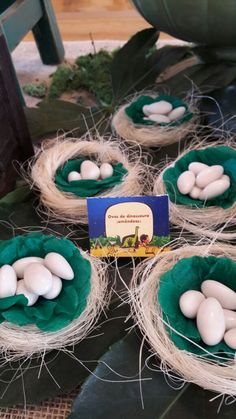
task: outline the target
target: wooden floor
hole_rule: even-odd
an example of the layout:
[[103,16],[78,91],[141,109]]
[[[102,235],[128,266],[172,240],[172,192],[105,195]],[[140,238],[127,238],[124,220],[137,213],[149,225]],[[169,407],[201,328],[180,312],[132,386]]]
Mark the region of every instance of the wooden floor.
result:
[[[129,38],[132,34],[149,26],[147,22],[140,16],[132,4],[130,0],[52,0],[63,40],[89,40],[91,37],[96,40],[101,39],[111,39],[124,40]],[[25,39],[32,39],[30,35]],[[167,38],[166,34],[161,36]]]

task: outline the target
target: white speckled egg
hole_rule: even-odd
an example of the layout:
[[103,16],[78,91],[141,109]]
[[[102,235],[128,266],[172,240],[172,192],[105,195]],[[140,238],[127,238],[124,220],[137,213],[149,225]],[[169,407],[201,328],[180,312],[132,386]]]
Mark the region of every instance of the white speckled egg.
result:
[[223,176],[224,169],[222,166],[218,165],[213,165],[215,166],[208,167],[207,169],[203,170],[197,175],[196,180],[196,185],[200,188],[204,188],[211,183],[221,178],[222,174]]
[[172,121],[176,121],[182,118],[184,115],[186,111],[186,108],[183,106],[179,106],[181,107],[178,107],[172,110],[168,115],[168,116],[171,122]]
[[200,195],[202,191],[201,189],[196,186],[194,186],[190,192],[189,194],[192,199],[199,199]]
[[169,118],[167,116],[163,115],[156,114],[153,114],[149,115],[149,120],[155,122],[159,124],[164,123],[169,123],[171,122]]
[[236,312],[231,310],[225,309],[223,310],[225,318],[226,330],[233,329],[231,328],[236,328]]
[[224,338],[224,340],[227,345],[232,349],[236,350],[236,328],[234,328],[229,330],[225,333]]
[[12,266],[15,271],[18,278],[23,278],[25,269],[28,265],[35,263],[44,263],[44,259],[40,257],[24,257],[14,262]]
[[5,266],[4,264],[0,270],[0,298],[10,297],[11,296],[15,295],[17,286],[17,279],[16,274],[14,270],[11,266],[6,264]]
[[100,175],[101,179],[105,179],[111,177],[113,174],[114,170],[111,164],[107,163],[103,163],[100,167]]
[[195,175],[190,171],[184,171],[179,177],[177,181],[177,186],[180,193],[184,195],[189,194],[195,184]]
[[203,294],[207,297],[213,297],[217,299],[223,308],[231,310],[236,310],[236,294],[234,291],[223,284],[217,281],[213,280],[207,280],[202,282],[201,286],[201,290]]
[[162,100],[161,101],[153,103],[149,105],[145,105],[143,108],[143,113],[148,116],[152,114],[164,115],[168,114],[172,111],[173,107],[169,102]]
[[221,195],[228,190],[230,186],[230,182],[226,179],[220,179],[213,182],[208,185],[202,190],[200,194],[199,199],[204,200],[209,200],[217,197]]
[[28,265],[25,270],[24,275],[24,283],[27,290],[39,296],[45,294],[49,291],[52,286],[52,275],[51,273],[46,267],[39,263],[33,263],[35,264]]
[[46,255],[45,260],[45,266],[49,269],[51,273],[63,279],[68,280],[72,280],[74,277],[74,273],[70,265],[67,261],[63,256],[59,254],[54,252],[51,252]]
[[27,306],[31,306],[35,304],[38,299],[38,295],[35,294],[31,292],[25,287],[24,280],[22,279],[17,282],[17,286],[16,293],[17,295],[22,294],[28,299],[28,303]]
[[79,172],[75,171],[73,171],[69,173],[68,178],[68,182],[76,181],[81,180],[81,176]]
[[202,302],[198,310],[197,317],[197,327],[201,337],[204,343],[210,346],[213,346],[219,343],[223,338],[225,331],[225,322],[224,313],[222,308],[219,302],[214,298],[208,298]]
[[44,298],[49,299],[53,299],[57,297],[60,293],[62,288],[62,282],[60,278],[54,275],[52,275],[52,280],[53,280],[51,289],[45,294],[43,296]]
[[189,164],[188,169],[188,170],[192,171],[195,175],[197,175],[202,171],[208,168],[209,168],[209,166],[203,163],[197,162],[193,162]]
[[80,167],[80,174],[82,179],[91,180],[95,180],[99,179],[100,175],[100,170],[98,166],[93,162],[89,160],[84,160],[86,161],[83,161]]
[[186,292],[180,297],[179,304],[180,308],[185,317],[192,319],[196,317],[200,305],[205,299],[204,295],[201,292],[193,290],[190,290]]

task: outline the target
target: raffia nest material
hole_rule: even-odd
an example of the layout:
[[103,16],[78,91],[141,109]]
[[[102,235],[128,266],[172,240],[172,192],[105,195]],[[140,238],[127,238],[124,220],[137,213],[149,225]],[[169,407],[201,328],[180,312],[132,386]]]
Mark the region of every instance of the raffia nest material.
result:
[[[198,112],[196,102],[193,98],[187,99],[185,101],[193,115],[192,119],[179,126],[170,127],[166,126],[151,125],[147,126],[134,124],[132,120],[127,115],[125,111],[126,107],[128,107],[132,101],[137,100],[137,96],[128,103],[119,108],[112,120],[112,125],[116,133],[125,140],[130,143],[136,143],[143,147],[164,147],[178,142],[185,139],[189,135],[194,134],[196,130],[196,126],[198,119]],[[152,93],[148,95],[154,97]]]
[[175,374],[183,378],[184,381],[194,383],[202,388],[222,394],[232,395],[236,396],[236,374],[235,359],[230,360],[225,358],[227,362],[220,362],[218,357],[217,362],[177,348],[172,341],[168,332],[168,323],[163,321],[162,311],[157,299],[157,295],[159,288],[161,275],[170,270],[181,259],[195,256],[214,256],[229,257],[236,262],[236,251],[235,247],[223,244],[223,245],[188,246],[158,255],[151,261],[149,260],[140,264],[134,275],[131,291],[131,302],[133,314],[145,338],[149,341],[153,354],[158,356],[161,361],[160,367],[163,372],[172,376]]
[[79,317],[71,322],[67,327],[55,332],[44,332],[40,330],[34,325],[20,326],[15,325],[6,321],[0,324],[0,351],[2,357],[12,361],[24,357],[42,356],[47,352],[51,350],[62,350],[67,347],[75,345],[84,339],[91,330],[97,321],[102,311],[107,305],[109,301],[107,267],[107,265],[98,259],[91,257],[80,249],[81,255],[90,262],[92,268],[91,281],[91,290],[87,301],[87,305],[85,309]]
[[40,200],[44,207],[41,210],[51,218],[72,223],[84,224],[88,223],[86,198],[80,198],[71,193],[60,191],[57,187],[54,181],[55,175],[59,167],[63,166],[69,159],[76,159],[84,156],[90,157],[99,164],[107,162],[112,163],[122,163],[124,167],[129,172],[124,177],[122,183],[97,196],[107,197],[112,196],[133,196],[142,194],[145,170],[143,165],[140,160],[140,155],[132,150],[132,154],[127,148],[122,147],[118,142],[106,141],[102,138],[97,138],[97,140],[80,140],[76,139],[62,140],[53,140],[45,141],[32,164],[31,173],[31,177],[33,184],[40,192]]
[[[191,207],[184,205],[178,205],[173,202],[170,202],[170,219],[171,223],[182,228],[183,228],[200,237],[207,237],[211,239],[216,239],[224,241],[236,239],[236,202],[228,209],[214,206],[201,208]],[[230,147],[235,150],[236,150],[235,144],[230,139],[226,141],[211,142],[207,144],[205,140],[192,145],[184,150],[175,161],[165,167],[158,175],[154,183],[153,193],[154,195],[165,194],[166,190],[163,180],[163,175],[166,170],[174,165],[176,161],[187,153],[192,150],[198,150],[221,145]],[[226,227],[228,231],[224,231]]]

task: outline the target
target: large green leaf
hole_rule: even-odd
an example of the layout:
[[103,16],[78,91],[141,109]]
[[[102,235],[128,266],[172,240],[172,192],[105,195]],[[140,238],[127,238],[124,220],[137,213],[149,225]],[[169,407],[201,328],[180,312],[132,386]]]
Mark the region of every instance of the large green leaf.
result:
[[[126,305],[119,306],[120,301],[115,299],[106,315],[102,315],[97,327],[93,331],[85,340],[78,344],[73,348],[68,348],[64,351],[52,351],[48,354],[46,354],[43,361],[41,357],[16,363],[0,364],[0,406],[8,406],[16,404],[35,404],[45,399],[64,393],[77,387],[93,370],[97,365],[97,360],[108,350],[109,346],[121,338],[127,333],[126,329],[131,326],[131,322],[125,324],[125,320],[129,312],[129,307]],[[16,373],[17,377],[13,378]]]
[[[78,396],[74,402],[69,419],[102,419],[106,418],[119,419],[198,419],[235,418],[235,410],[233,406],[222,408],[221,415],[217,416],[217,412],[219,401],[208,402],[214,395],[190,384],[186,384],[182,389],[176,390],[181,381],[168,379],[160,372],[158,359],[152,358],[147,361],[150,353],[146,347],[142,348],[140,337],[133,332],[124,339],[114,344],[110,349],[101,359],[97,367],[84,383]],[[146,361],[148,366],[144,366]]]
[[92,110],[73,103],[59,100],[48,100],[40,103],[39,108],[25,108],[25,112],[32,141],[35,142],[44,136],[58,132],[68,132],[74,130],[73,135],[79,137],[85,134],[88,130],[95,129],[99,129],[100,125],[107,120],[107,111],[103,109]]

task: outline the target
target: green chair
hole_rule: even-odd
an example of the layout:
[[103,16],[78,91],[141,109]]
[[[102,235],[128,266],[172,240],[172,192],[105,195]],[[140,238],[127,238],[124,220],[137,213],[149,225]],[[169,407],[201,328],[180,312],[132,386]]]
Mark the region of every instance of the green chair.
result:
[[36,42],[38,47],[41,58],[44,64],[49,64],[51,65],[58,64],[64,59],[64,50],[54,13],[51,0],[0,0],[0,31],[4,34],[9,50],[13,51],[27,33],[32,30]]

